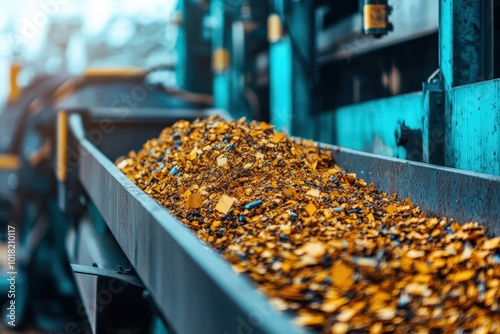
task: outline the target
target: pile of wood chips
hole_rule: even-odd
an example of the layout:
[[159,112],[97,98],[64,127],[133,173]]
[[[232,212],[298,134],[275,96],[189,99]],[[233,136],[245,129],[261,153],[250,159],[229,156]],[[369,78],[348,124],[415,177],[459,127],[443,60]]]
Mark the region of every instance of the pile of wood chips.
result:
[[265,123],[238,121],[228,122],[216,116],[194,122],[180,121],[163,131],[158,139],[150,139],[139,152],[133,152],[117,161],[117,165],[131,180],[185,224],[203,241],[215,248],[231,263],[236,271],[246,275],[269,296],[276,308],[293,312],[297,324],[309,326],[327,333],[430,333],[500,333],[499,299],[500,295],[500,238],[488,239],[482,226],[476,223],[458,224],[446,218],[427,217],[410,199],[397,199],[336,166],[330,150],[321,149],[311,141],[295,141]]

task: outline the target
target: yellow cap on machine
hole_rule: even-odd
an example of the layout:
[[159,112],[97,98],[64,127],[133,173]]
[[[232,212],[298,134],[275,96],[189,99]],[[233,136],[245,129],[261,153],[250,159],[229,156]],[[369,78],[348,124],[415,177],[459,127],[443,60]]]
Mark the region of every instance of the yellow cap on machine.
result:
[[271,44],[272,43],[279,41],[283,36],[283,29],[281,19],[279,15],[277,14],[273,14],[268,17],[268,40]]
[[22,90],[18,83],[18,76],[22,69],[21,65],[17,62],[13,61],[10,67],[9,74],[9,82],[10,86],[8,98],[8,102],[11,103],[16,101],[20,98],[22,91]]

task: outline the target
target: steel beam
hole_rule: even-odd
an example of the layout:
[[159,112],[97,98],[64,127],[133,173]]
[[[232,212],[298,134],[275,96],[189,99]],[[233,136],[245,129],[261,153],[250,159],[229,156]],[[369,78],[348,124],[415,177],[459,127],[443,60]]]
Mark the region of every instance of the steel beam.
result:
[[317,96],[319,87],[317,77],[316,36],[314,3],[305,1],[294,1],[290,2],[275,0],[275,11],[279,13],[285,34],[281,40],[271,44],[270,50],[271,122],[278,125],[277,129],[283,129],[290,134],[308,138],[315,137],[317,130],[315,126],[305,125],[313,114],[317,111]]
[[440,52],[440,66],[446,90],[450,90],[453,87],[491,79],[493,78],[493,0],[440,0],[439,42]]
[[498,119],[497,94],[493,91],[498,84],[494,82],[487,82],[470,86],[482,88],[460,89],[454,89],[460,86],[469,85],[493,78],[493,0],[440,0],[440,29],[439,38],[441,78],[444,91],[444,101],[445,139],[444,143],[445,155],[445,165],[450,166],[500,175],[500,158],[493,153],[498,150],[498,128],[500,124]]

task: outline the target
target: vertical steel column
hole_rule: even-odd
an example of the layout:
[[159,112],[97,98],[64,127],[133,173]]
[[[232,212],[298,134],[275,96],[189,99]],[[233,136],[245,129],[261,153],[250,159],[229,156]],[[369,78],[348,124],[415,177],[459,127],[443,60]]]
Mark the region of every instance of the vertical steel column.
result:
[[[460,157],[465,153],[466,148],[455,144],[465,136],[469,136],[473,134],[462,133],[455,126],[456,115],[453,114],[459,109],[454,105],[452,88],[490,79],[493,77],[493,0],[440,0],[439,45],[439,61],[441,73],[442,86],[444,91],[444,108],[445,138],[444,145],[446,166],[463,168],[467,168]],[[481,150],[478,146],[475,150]],[[480,151],[474,154],[479,155]]]
[[292,85],[292,50],[289,36],[284,35],[285,0],[271,0],[271,8],[275,8],[268,20],[268,39],[270,44],[269,57],[270,95],[270,120],[277,130],[285,132],[290,135],[292,130],[293,110]]
[[493,0],[440,0],[440,29],[439,33],[440,43],[440,66],[445,85],[445,89],[448,90],[453,87],[491,79],[493,78]]
[[177,81],[180,87],[190,92],[211,93],[212,85],[211,69],[206,64],[210,61],[209,44],[203,38],[202,34],[203,24],[203,15],[205,14],[198,4],[188,0],[179,1],[175,15],[171,22],[178,26],[178,35],[176,43],[177,60],[176,73]]
[[294,1],[274,0],[275,12],[279,15],[284,32],[284,36],[278,40],[271,41],[270,60],[271,108],[271,122],[276,125],[279,130],[283,129],[290,134],[307,138],[315,138],[317,132],[315,128],[318,125],[312,122],[316,107],[315,91],[317,83],[316,56],[316,40],[314,3],[307,1]]
[[313,1],[296,0],[291,2],[290,9],[286,26],[291,39],[292,55],[292,89],[293,107],[292,134],[306,138],[315,138],[317,133],[316,124],[310,121],[313,119],[312,115],[316,113],[317,105],[317,80],[316,34],[315,23],[315,9]]
[[210,2],[210,16],[213,24],[212,31],[212,57],[213,85],[214,107],[231,112],[230,86],[231,84],[229,73],[229,65],[231,61],[227,43],[227,21],[225,4],[227,3],[223,0],[214,0]]

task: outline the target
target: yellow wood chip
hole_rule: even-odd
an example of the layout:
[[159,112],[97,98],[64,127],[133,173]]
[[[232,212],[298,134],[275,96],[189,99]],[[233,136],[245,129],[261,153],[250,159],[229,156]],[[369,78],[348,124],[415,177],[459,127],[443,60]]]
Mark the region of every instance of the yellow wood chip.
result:
[[227,214],[230,210],[233,204],[235,203],[236,199],[232,197],[226,195],[222,195],[218,203],[215,208],[218,211],[224,214]]
[[410,198],[406,198],[405,201],[408,206],[413,209],[414,207],[414,205],[411,199]]
[[216,230],[218,226],[222,225],[221,224],[221,221],[214,221],[211,226],[211,230]]
[[323,256],[325,254],[326,250],[325,245],[321,243],[317,242],[309,242],[301,247],[300,250],[301,250],[306,254],[314,258],[318,258]]
[[370,328],[370,330],[369,334],[381,334],[383,331],[383,323],[381,322],[376,322]]
[[412,250],[414,249],[410,250],[406,253],[407,258],[408,257],[414,259],[420,258],[426,255],[424,251]]
[[316,206],[312,203],[309,203],[306,207],[305,209],[306,211],[309,215],[309,216],[313,216],[314,214],[317,210]]
[[320,191],[317,189],[311,189],[305,194],[307,195],[315,197],[320,197]]
[[203,202],[203,199],[201,194],[199,193],[194,193],[196,194],[191,194],[187,199],[186,203],[186,207],[189,209],[197,209],[201,207]]
[[336,265],[332,267],[332,271],[331,272],[332,274],[333,284],[338,287],[343,288],[349,288],[354,282],[353,276],[354,272],[353,268],[341,262],[341,263]]
[[261,122],[260,125],[260,130],[266,131],[264,130],[270,130],[274,129],[274,126],[270,124],[263,122]]
[[484,242],[481,248],[484,249],[489,250],[498,248],[500,244],[500,237],[495,237],[497,238],[490,239]]
[[349,308],[342,309],[340,313],[336,317],[338,321],[343,322],[348,322],[365,307],[366,304],[364,302],[360,302]]
[[330,300],[325,300],[321,307],[321,310],[328,313],[332,313],[336,311],[341,307],[348,303],[350,301],[346,298],[342,297],[340,297]]
[[275,134],[272,139],[273,143],[277,143],[276,144],[282,141],[286,136],[283,132],[279,132]]
[[331,328],[331,333],[334,334],[344,334],[348,333],[350,327],[349,324],[341,322],[338,322],[334,324],[333,325]]
[[320,314],[302,314],[304,315],[299,315],[295,320],[294,322],[299,325],[304,326],[320,325],[321,324],[325,321],[324,316]]
[[391,205],[387,206],[385,210],[386,210],[387,213],[392,214],[398,209],[398,206],[393,204],[394,205]]
[[226,165],[227,163],[227,159],[225,155],[222,155],[217,158],[217,163],[219,167],[222,166]]
[[457,273],[449,275],[450,280],[456,282],[462,282],[467,281],[473,278],[476,273],[476,271],[474,270],[464,270]]

